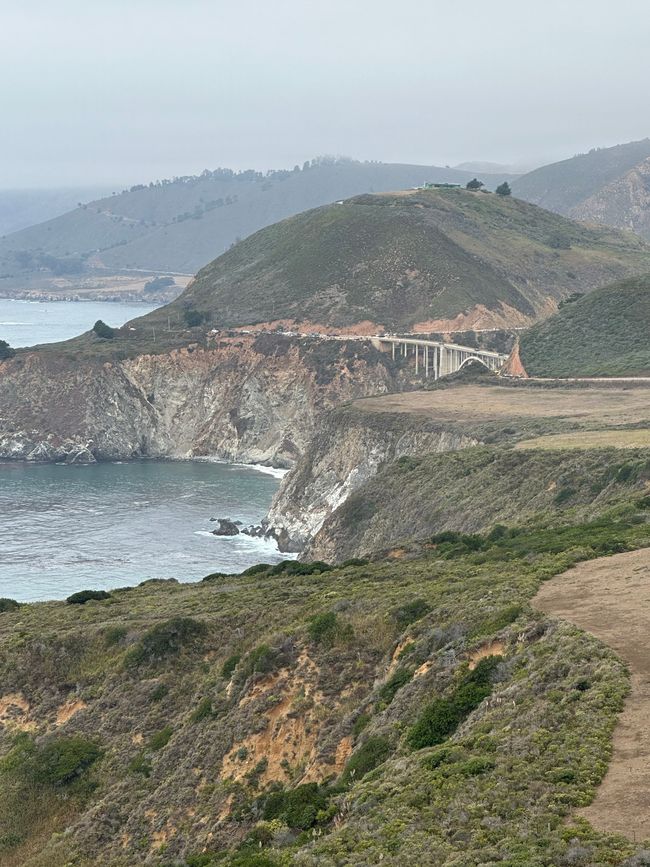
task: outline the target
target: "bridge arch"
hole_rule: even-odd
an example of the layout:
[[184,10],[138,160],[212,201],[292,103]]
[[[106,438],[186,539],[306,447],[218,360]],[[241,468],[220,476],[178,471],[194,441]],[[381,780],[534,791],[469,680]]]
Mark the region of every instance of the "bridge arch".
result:
[[471,362],[477,362],[490,371],[491,369],[488,364],[485,360],[478,356],[470,356],[465,359],[462,362],[458,367],[457,370],[461,370],[464,366]]

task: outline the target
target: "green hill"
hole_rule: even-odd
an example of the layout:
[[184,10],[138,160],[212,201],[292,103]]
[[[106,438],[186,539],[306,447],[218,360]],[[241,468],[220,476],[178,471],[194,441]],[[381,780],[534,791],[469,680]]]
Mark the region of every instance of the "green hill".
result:
[[650,157],[650,138],[608,148],[595,148],[585,154],[580,154],[568,159],[538,168],[514,180],[512,184],[513,192],[521,198],[562,214],[570,215],[573,208],[592,196],[603,187],[625,174],[639,164]]
[[[191,274],[226,250],[237,240],[281,219],[314,207],[360,193],[409,188],[428,181],[464,183],[473,176],[470,172],[431,166],[388,164],[348,160],[319,159],[307,163],[301,168],[268,172],[245,171],[237,173],[227,169],[204,172],[200,175],[136,185],[122,193],[93,201],[56,218],[0,239],[0,275],[13,279],[45,269],[71,273],[78,269],[114,272],[126,269],[140,269]],[[485,176],[481,177],[491,188],[501,182],[505,176]]]
[[368,320],[386,329],[434,329],[433,322],[458,318],[457,327],[490,327],[527,324],[570,293],[588,291],[623,276],[650,270],[650,248],[629,234],[585,227],[517,199],[453,189],[359,196],[338,204],[319,208],[275,224],[244,240],[205,268],[175,302],[135,322],[165,325],[169,318],[179,322],[187,308],[198,310],[214,328],[241,326],[284,318],[342,327]]
[[531,375],[546,376],[593,376],[650,375],[650,276],[607,286],[563,306],[556,315],[532,328],[521,337],[520,356],[525,369]]

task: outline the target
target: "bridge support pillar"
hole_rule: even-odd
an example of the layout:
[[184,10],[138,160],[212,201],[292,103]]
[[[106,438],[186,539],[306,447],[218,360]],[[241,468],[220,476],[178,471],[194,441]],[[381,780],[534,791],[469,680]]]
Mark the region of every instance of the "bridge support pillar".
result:
[[418,374],[419,370],[419,349],[417,345],[415,347],[415,369],[416,375]]

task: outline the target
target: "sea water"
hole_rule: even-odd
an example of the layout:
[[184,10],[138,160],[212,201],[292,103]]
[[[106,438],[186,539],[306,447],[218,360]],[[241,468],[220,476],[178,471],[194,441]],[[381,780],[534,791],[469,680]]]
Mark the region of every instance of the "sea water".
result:
[[52,302],[45,302],[5,299],[0,299],[0,339],[7,341],[12,347],[22,347],[51,342],[56,342],[69,339],[91,329],[95,322],[100,319],[112,327],[119,327],[129,320],[143,315],[151,311],[157,305],[136,303],[83,301],[73,302],[60,301]]
[[150,578],[171,578],[191,582],[217,570],[234,574],[258,562],[275,563],[284,557],[272,542],[244,536],[218,537],[211,534],[216,525],[210,518],[227,517],[247,524],[258,523],[264,515],[280,482],[276,475],[248,467],[205,461],[139,461],[81,466],[0,462],[0,596],[23,601],[64,598],[80,589],[105,589],[133,585]]

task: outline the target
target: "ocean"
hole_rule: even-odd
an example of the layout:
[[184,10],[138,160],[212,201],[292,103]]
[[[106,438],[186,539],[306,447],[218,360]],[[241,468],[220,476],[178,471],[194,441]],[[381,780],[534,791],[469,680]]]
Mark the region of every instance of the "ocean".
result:
[[261,521],[280,482],[275,475],[245,466],[205,461],[172,461],[142,460],[81,466],[0,462],[0,596],[23,601],[64,598],[79,590],[131,586],[152,578],[174,578],[180,581],[195,581],[214,571],[236,573],[258,562],[275,563],[283,558],[274,543],[246,536],[218,537],[211,534],[216,525],[210,518],[227,517],[247,525]]
[[[78,466],[0,462],[0,596],[27,602],[45,599],[61,599],[81,589],[107,589],[135,584],[151,578],[174,578],[180,581],[195,581],[213,571],[238,572],[258,562],[277,562],[283,558],[273,543],[245,536],[215,537],[211,518],[228,517],[246,524],[259,523],[268,509],[282,473],[208,461],[141,461]],[[83,302],[40,302],[0,300],[0,337],[16,347],[67,339],[91,327],[98,318],[115,327],[153,308],[138,304]]]
[[76,302],[57,301],[53,302],[46,302],[0,299],[0,339],[7,341],[12,347],[22,347],[51,342],[56,342],[69,339],[90,329],[99,318],[110,326],[119,327],[129,320],[150,312],[157,305],[134,303],[82,301]]

